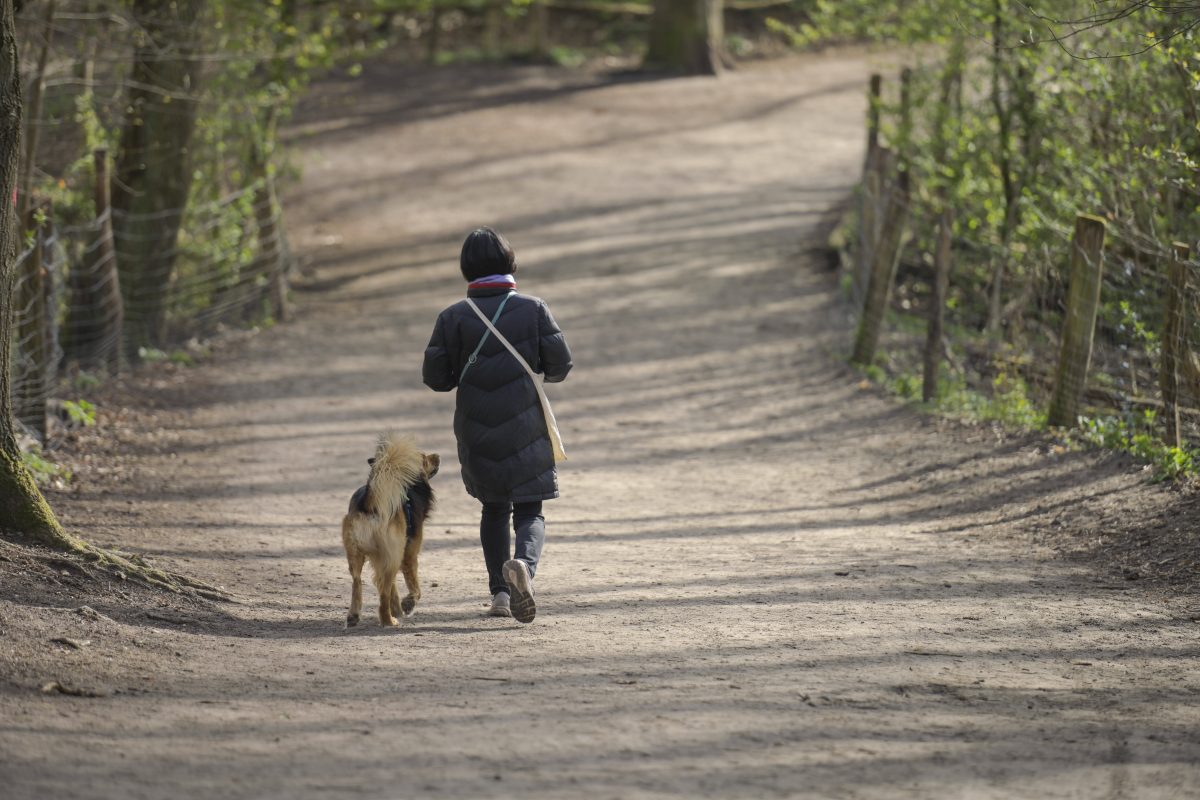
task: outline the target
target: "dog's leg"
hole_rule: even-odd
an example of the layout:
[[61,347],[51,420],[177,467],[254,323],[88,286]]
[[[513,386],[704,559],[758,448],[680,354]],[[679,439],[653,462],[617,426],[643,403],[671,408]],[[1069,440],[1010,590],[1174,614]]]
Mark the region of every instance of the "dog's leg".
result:
[[352,577],[352,590],[350,606],[346,619],[346,627],[352,627],[359,623],[362,604],[362,571],[365,561],[365,555],[354,546],[350,537],[347,533],[348,526],[344,523],[343,530],[343,536],[350,573]]
[[419,534],[406,540],[405,548],[401,568],[408,593],[401,602],[401,608],[405,616],[412,616],[417,601],[421,598],[421,593],[418,576],[418,557],[421,546],[421,538]]
[[398,626],[399,622],[392,610],[396,595],[396,575],[393,571],[391,574],[384,574],[379,576],[379,616],[381,625],[387,627]]
[[407,613],[403,612],[402,613],[400,596],[395,582],[393,582],[390,598],[391,609],[392,615],[398,618],[403,615],[407,617]]
[[347,627],[355,626],[359,623],[362,604],[362,571],[366,557],[359,553],[354,555],[350,557],[350,570],[352,577],[352,593],[350,606],[346,621]]

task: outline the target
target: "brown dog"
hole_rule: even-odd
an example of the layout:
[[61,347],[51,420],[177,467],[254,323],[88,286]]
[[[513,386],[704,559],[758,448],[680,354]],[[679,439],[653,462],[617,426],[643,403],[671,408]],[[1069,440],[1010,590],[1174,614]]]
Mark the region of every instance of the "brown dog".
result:
[[[371,561],[375,585],[379,594],[379,617],[382,626],[398,626],[397,616],[410,616],[421,594],[418,578],[418,555],[422,545],[424,523],[434,505],[433,491],[429,481],[440,468],[440,456],[419,451],[411,439],[389,432],[379,438],[374,457],[369,462],[371,469],[367,484],[359,488],[351,498],[349,510],[342,522],[342,537],[353,581],[351,602],[346,621],[347,628],[359,622],[362,600],[362,570],[365,560]],[[396,583],[397,574],[402,572],[408,593],[403,600],[399,599]]]

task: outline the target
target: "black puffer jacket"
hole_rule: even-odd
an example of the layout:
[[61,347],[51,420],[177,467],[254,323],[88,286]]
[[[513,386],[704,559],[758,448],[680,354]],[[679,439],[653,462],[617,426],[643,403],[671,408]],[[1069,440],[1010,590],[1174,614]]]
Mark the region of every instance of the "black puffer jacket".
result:
[[[529,502],[557,497],[559,493],[552,449],[537,392],[525,370],[493,335],[488,337],[474,363],[463,373],[464,366],[487,330],[485,325],[463,300],[440,312],[424,356],[423,381],[436,392],[458,389],[454,425],[464,484],[469,494],[483,502]],[[513,293],[495,325],[535,371],[543,374],[547,382],[563,381],[572,366],[571,355],[563,335],[542,299]],[[502,288],[476,288],[467,293],[490,320],[509,290]]]

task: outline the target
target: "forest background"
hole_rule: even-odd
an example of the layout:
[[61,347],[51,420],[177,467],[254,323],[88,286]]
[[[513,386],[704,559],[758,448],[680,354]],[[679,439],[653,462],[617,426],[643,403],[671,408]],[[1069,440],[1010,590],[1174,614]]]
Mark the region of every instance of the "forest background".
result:
[[[1191,3],[1119,2],[1024,3],[1008,0],[676,2],[303,2],[46,0],[15,4],[15,46],[25,126],[14,157],[12,210],[21,227],[5,270],[5,397],[20,424],[5,423],[4,526],[44,542],[83,547],[61,530],[27,478],[64,480],[51,455],[55,435],[94,419],[87,390],[134,364],[193,361],[224,331],[285,320],[290,282],[302,271],[289,252],[277,185],[291,173],[278,131],[310,79],[337,68],[353,78],[365,59],[383,56],[440,64],[499,59],[557,63],[587,69],[715,73],[743,59],[829,45],[874,43],[907,52],[912,66],[903,84],[889,76],[871,108],[888,153],[874,194],[904,205],[882,346],[863,362],[869,376],[950,413],[1023,427],[1045,428],[1069,294],[1072,230],[1077,212],[1100,219],[1108,231],[1093,345],[1082,365],[1087,394],[1063,438],[1130,450],[1166,479],[1193,476],[1200,421],[1200,367],[1196,357],[1197,164],[1200,159],[1200,59],[1194,33],[1200,14]],[[847,297],[860,306],[868,290],[866,269],[879,225],[860,203],[842,230]],[[927,319],[935,307],[943,317],[935,345],[936,381],[922,383]],[[939,250],[946,256],[946,287],[936,285]]]

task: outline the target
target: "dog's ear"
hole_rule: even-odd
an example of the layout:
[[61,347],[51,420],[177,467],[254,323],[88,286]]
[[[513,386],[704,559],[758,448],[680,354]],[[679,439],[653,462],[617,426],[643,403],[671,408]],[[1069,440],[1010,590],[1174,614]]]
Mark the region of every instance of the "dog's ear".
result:
[[426,454],[424,457],[424,466],[426,478],[430,479],[436,475],[440,468],[440,456],[437,454]]

